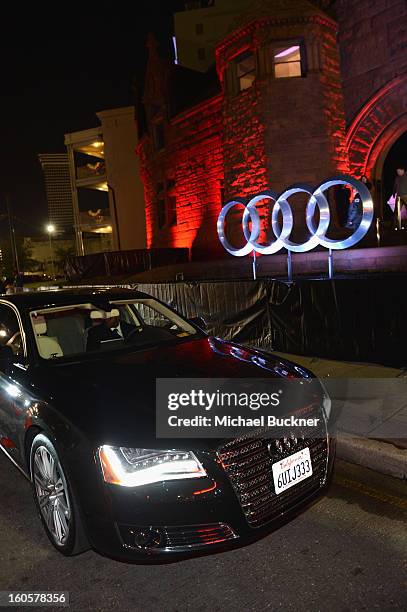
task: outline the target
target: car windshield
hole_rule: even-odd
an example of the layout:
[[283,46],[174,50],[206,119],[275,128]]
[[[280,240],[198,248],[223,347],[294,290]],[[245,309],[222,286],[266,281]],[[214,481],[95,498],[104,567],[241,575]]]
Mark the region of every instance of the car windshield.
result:
[[185,338],[199,334],[190,323],[153,298],[136,299],[87,303],[37,309],[30,312],[30,318],[38,352],[41,358],[49,360],[88,353],[114,350],[129,346],[134,348],[160,344],[170,341],[180,341]]

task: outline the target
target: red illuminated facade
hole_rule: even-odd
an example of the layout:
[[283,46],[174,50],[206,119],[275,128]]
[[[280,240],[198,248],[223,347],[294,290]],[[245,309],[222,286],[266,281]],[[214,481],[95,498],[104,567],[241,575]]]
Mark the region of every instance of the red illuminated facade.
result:
[[147,230],[147,246],[152,247],[188,247],[194,249],[195,257],[221,254],[216,231],[216,220],[223,203],[237,197],[248,197],[269,188],[277,192],[296,181],[313,185],[336,172],[367,173],[377,185],[386,152],[407,127],[406,30],[397,25],[397,41],[384,24],[390,20],[400,23],[407,17],[406,3],[366,0],[340,0],[333,3],[329,15],[316,5],[306,1],[277,1],[257,2],[255,11],[242,16],[235,30],[217,46],[214,75],[196,75],[161,58],[154,40],[149,40],[149,56],[142,105],[144,120],[138,151],[145,191]]

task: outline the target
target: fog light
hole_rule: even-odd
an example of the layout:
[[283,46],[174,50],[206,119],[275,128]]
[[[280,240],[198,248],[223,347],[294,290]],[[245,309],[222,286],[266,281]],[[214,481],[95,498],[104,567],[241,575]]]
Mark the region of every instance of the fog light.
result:
[[139,548],[161,548],[165,546],[165,542],[166,538],[164,533],[160,530],[156,528],[145,528],[137,530],[132,530],[132,534],[134,537],[134,541],[135,545]]

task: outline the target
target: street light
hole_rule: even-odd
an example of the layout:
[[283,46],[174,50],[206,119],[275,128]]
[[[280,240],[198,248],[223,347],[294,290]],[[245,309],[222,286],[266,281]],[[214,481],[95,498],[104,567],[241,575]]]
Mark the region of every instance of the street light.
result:
[[51,223],[46,226],[46,230],[48,234],[49,238],[49,242],[51,258],[52,270],[52,276],[54,280],[55,278],[54,259],[54,255],[52,241],[52,236],[55,232],[56,227]]

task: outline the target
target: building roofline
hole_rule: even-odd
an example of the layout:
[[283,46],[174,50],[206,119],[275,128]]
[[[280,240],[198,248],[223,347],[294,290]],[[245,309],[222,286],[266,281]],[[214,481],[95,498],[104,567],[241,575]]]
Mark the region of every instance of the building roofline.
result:
[[39,153],[37,157],[41,160],[49,159],[50,160],[67,159],[67,153]]
[[119,108],[103,110],[96,112],[97,117],[100,119],[108,118],[117,116],[122,115],[126,115],[131,114],[134,116],[135,111],[135,107],[133,106],[128,106],[124,107],[119,107]]
[[71,144],[75,144],[75,145],[88,142],[93,140],[96,138],[103,136],[101,125],[97,127],[75,132],[68,133],[64,135],[64,141],[65,145]]
[[223,98],[223,93],[221,92],[213,97],[207,98],[192,106],[182,111],[176,115],[171,118],[170,122],[172,125],[181,122],[186,119],[195,114],[200,112],[203,106],[207,110],[209,106],[214,106],[222,102]]
[[229,46],[240,39],[243,34],[248,34],[253,32],[259,27],[266,25],[286,25],[306,23],[315,23],[319,25],[324,25],[335,31],[339,28],[336,21],[327,15],[318,13],[316,8],[316,15],[308,15],[272,16],[255,17],[246,23],[237,26],[230,34],[225,37],[216,45],[215,52],[217,58]]

